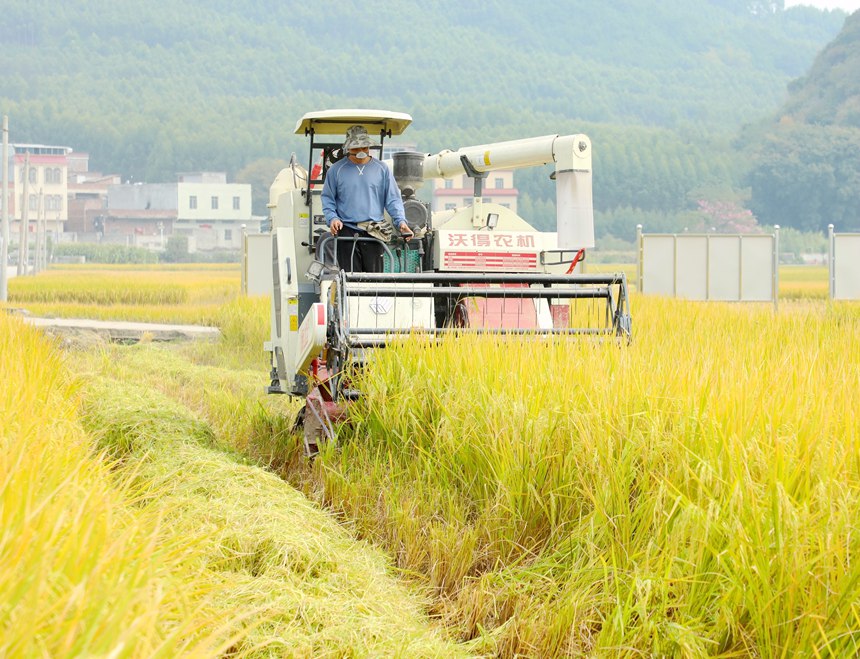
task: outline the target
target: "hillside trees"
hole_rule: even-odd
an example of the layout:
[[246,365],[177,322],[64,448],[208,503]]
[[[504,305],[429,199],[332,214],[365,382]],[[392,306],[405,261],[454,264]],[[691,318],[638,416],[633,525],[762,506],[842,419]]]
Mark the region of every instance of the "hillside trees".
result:
[[848,18],[841,32],[817,57],[806,76],[792,82],[789,88],[791,95],[781,114],[806,123],[839,125],[860,128],[860,11]]
[[[790,77],[801,75],[816,51],[840,29],[843,14],[779,9],[754,16],[745,0],[693,0],[682,5],[630,0],[624,7],[574,0],[562,9],[551,3],[525,5],[499,0],[475,8],[454,0],[403,4],[395,13],[381,0],[346,0],[324,16],[316,6],[289,0],[262,8],[250,0],[131,3],[127,0],[78,0],[57,4],[39,0],[8,0],[0,17],[0,110],[11,115],[14,141],[64,144],[89,152],[92,167],[136,181],[173,181],[177,171],[222,169],[231,176],[250,163],[305,151],[302,139],[292,134],[296,119],[309,110],[340,107],[376,107],[408,112],[416,119],[406,138],[425,151],[554,133],[586,132],[595,144],[595,202],[602,213],[630,207],[669,216],[692,209],[691,192],[714,181],[737,186],[737,165],[724,137],[777,104]],[[551,215],[555,192],[536,177],[517,174],[517,183],[541,220]],[[357,31],[369,36],[358,41],[347,36]]]
[[848,17],[842,31],[818,56],[807,74],[789,85],[790,96],[778,114],[779,120],[765,126],[744,131],[753,135],[747,140],[753,145],[751,169],[746,179],[752,190],[751,208],[763,222],[785,226],[805,231],[824,231],[831,222],[841,229],[860,228],[860,92],[860,12]]
[[831,126],[801,125],[782,125],[764,138],[748,178],[752,191],[750,207],[763,223],[784,225],[805,231],[825,231],[830,222],[841,228],[860,228],[860,137],[860,129]]
[[269,200],[269,189],[277,174],[289,164],[287,160],[275,158],[260,158],[249,163],[236,174],[236,182],[250,184],[252,188],[252,212],[256,215],[264,216],[268,215],[267,205]]

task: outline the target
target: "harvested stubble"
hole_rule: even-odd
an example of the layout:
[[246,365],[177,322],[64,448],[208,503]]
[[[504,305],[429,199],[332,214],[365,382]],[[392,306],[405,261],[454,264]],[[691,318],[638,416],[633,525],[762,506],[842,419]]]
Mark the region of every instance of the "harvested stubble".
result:
[[860,500],[860,305],[796,305],[775,315],[771,307],[694,304],[636,297],[634,344],[460,338],[440,345],[405,343],[377,353],[359,385],[365,394],[353,408],[353,425],[343,429],[339,450],[326,450],[316,462],[308,492],[323,488],[324,498],[396,555],[399,566],[425,574],[440,596],[440,609],[465,638],[484,636],[484,648],[504,656],[555,656],[588,654],[705,656],[856,655],[860,650],[860,537],[856,527]]
[[[165,513],[165,524],[174,535],[198,537],[204,551],[198,563],[222,585],[218,604],[247,618],[247,637],[238,641],[231,650],[253,656],[328,657],[373,657],[378,656],[455,657],[465,652],[433,631],[422,614],[423,602],[392,577],[385,559],[373,547],[355,541],[335,522],[276,476],[220,449],[253,431],[255,424],[272,424],[264,409],[254,410],[260,390],[257,372],[240,372],[189,363],[180,350],[162,346],[137,346],[130,349],[111,347],[103,357],[75,355],[78,368],[88,373],[84,408],[86,425],[112,455],[134,473],[139,500],[156,502]],[[133,372],[135,385],[126,384]]]

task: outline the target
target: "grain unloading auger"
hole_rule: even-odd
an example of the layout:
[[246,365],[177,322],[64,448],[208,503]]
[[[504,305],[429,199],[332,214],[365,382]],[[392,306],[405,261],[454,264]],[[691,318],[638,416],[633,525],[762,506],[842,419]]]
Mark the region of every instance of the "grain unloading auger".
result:
[[[270,393],[285,393],[307,399],[299,420],[303,424],[306,450],[313,455],[320,440],[334,440],[333,425],[343,418],[347,403],[360,394],[352,386],[351,374],[372,358],[372,351],[393,340],[467,333],[539,336],[585,335],[630,338],[631,323],[625,274],[591,275],[573,273],[578,262],[594,244],[590,141],[585,135],[548,136],[447,150],[431,155],[408,151],[393,154],[393,173],[402,194],[407,221],[415,236],[407,241],[398,237],[383,247],[383,273],[349,272],[337,266],[337,244],[376,239],[331,237],[322,214],[320,194],[328,167],[340,154],[342,137],[351,126],[360,125],[381,139],[374,157],[384,159],[384,139],[401,134],[412,121],[407,114],[368,110],[334,110],[305,114],[295,130],[311,139],[308,169],[294,161],[277,176],[270,190],[273,280],[271,341],[266,344],[272,360]],[[483,184],[488,172],[551,164],[555,165],[557,232],[540,232],[505,205],[483,202]],[[414,194],[428,177],[448,179],[465,174],[473,180],[473,194],[463,207],[434,212]]]

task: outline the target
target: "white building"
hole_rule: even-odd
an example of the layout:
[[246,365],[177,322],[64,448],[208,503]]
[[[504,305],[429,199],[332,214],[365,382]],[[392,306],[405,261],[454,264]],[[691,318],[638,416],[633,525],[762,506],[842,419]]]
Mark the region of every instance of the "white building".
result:
[[227,183],[226,174],[218,172],[181,173],[177,183],[163,184],[125,184],[111,187],[108,192],[108,204],[104,225],[105,236],[114,233],[134,234],[153,237],[173,234],[189,236],[189,245],[200,250],[241,248],[243,224],[250,230],[252,204],[250,184]]
[[242,244],[242,225],[249,226],[251,221],[252,195],[250,184],[230,184],[226,182],[226,174],[204,172],[180,174],[177,186],[178,208],[177,219],[174,225],[174,233],[193,236],[198,249],[209,249],[221,247],[232,248],[240,248]]

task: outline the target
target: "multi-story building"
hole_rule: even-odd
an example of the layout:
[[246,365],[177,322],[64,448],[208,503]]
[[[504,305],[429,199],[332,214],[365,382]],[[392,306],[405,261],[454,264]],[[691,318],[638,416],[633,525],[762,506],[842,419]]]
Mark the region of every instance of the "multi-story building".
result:
[[[474,180],[463,174],[449,179],[433,179],[432,211],[449,210],[471,205],[474,193]],[[483,183],[482,198],[483,202],[500,204],[516,213],[517,209],[518,190],[514,187],[513,178],[513,170],[497,170],[490,173]]]
[[74,235],[78,239],[91,240],[96,231],[97,222],[105,215],[109,187],[122,183],[119,174],[106,174],[89,170],[89,154],[81,152],[72,152],[68,159],[68,221],[66,225],[66,232]]
[[201,172],[180,174],[177,186],[178,202],[178,213],[174,232],[193,236],[198,249],[227,248],[240,248],[242,244],[242,225],[249,229],[252,218],[251,184],[226,183],[226,173]]
[[[58,235],[63,232],[68,218],[67,189],[68,157],[72,151],[70,147],[33,144],[10,144],[9,195],[9,215],[12,240],[19,235],[21,221],[26,213],[31,229],[35,231],[35,222],[39,219],[45,220],[48,232]],[[24,199],[25,176],[27,180],[27,199]],[[29,168],[26,166],[29,157]],[[0,197],[0,205],[4,201]]]
[[187,235],[193,248],[205,250],[219,248],[234,249],[241,247],[243,226],[251,230],[251,185],[227,183],[225,173],[203,172],[180,174],[178,183],[160,184],[124,184],[109,187],[107,207],[100,226],[106,238],[115,234],[142,236],[136,243],[149,243],[157,236],[159,241],[172,234]]

